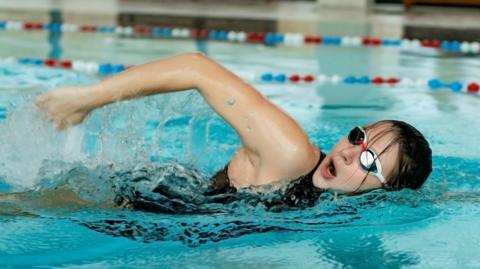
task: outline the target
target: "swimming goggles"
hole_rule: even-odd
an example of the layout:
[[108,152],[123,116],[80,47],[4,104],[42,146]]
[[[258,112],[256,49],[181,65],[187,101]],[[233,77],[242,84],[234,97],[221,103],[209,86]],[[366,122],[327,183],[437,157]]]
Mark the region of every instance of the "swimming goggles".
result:
[[356,127],[351,130],[348,136],[349,142],[353,145],[362,145],[362,151],[360,155],[360,163],[363,170],[372,175],[378,178],[382,185],[385,184],[386,181],[382,174],[382,169],[381,164],[375,151],[370,148],[367,148],[367,139],[368,139],[366,131],[361,127]]

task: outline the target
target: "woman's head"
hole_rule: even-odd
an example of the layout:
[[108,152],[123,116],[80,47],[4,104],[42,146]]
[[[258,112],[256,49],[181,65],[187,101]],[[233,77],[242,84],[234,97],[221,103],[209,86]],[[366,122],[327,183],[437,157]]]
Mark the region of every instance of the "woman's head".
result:
[[[384,187],[390,189],[398,190],[404,188],[418,189],[427,178],[432,170],[431,150],[427,141],[419,131],[405,122],[386,119],[356,130],[350,137],[346,136],[340,139],[320,165],[313,176],[313,183],[316,187],[344,193],[350,193],[361,192]],[[382,183],[382,176],[386,180]],[[366,143],[361,142],[363,137]],[[377,157],[375,162],[372,157]],[[371,166],[364,164],[372,164]],[[381,174],[379,169],[381,166]]]

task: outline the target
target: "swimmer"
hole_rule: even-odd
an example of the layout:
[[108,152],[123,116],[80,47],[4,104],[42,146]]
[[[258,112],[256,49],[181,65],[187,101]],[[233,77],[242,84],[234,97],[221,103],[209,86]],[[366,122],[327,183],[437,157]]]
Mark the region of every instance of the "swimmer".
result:
[[405,122],[393,120],[384,120],[365,126],[352,126],[351,131],[339,139],[330,152],[325,153],[310,141],[306,133],[293,118],[269,101],[251,86],[219,64],[200,53],[189,53],[159,60],[131,68],[96,84],[87,86],[67,86],[51,90],[39,96],[36,105],[61,129],[81,123],[91,111],[115,102],[157,94],[196,89],[205,100],[239,135],[241,144],[225,167],[214,175],[210,194],[234,193],[243,188],[268,184],[287,179],[298,183],[296,189],[291,190],[296,196],[301,191],[311,199],[315,199],[322,190],[344,194],[358,194],[381,188],[389,190],[399,190],[404,188],[419,189],[432,171],[432,154],[428,142],[418,130]]

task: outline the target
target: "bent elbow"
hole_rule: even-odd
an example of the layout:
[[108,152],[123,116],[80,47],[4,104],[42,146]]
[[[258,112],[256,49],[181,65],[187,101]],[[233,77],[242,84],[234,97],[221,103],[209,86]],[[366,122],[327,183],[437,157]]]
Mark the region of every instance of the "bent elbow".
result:
[[191,53],[186,53],[185,56],[189,58],[189,61],[191,61],[193,65],[194,64],[204,63],[208,58],[206,55],[201,52],[189,52]]

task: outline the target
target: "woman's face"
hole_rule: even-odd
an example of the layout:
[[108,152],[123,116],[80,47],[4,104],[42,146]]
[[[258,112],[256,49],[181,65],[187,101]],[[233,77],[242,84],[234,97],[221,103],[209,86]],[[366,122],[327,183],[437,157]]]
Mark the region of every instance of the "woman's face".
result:
[[[315,172],[313,176],[313,185],[316,187],[340,193],[350,193],[356,191],[366,191],[383,187],[380,180],[372,174],[368,174],[362,167],[360,161],[360,156],[362,149],[362,145],[352,145],[346,136],[341,138],[325,158]],[[374,136],[390,127],[389,123],[371,126],[367,131],[367,148],[371,149],[378,154],[382,153],[378,158],[381,164],[382,170],[382,174],[388,182],[388,180],[397,163],[398,149],[398,144],[391,145],[385,152],[381,153],[390,143],[395,138],[391,132],[385,133],[378,138]],[[375,141],[371,141],[375,137]]]

